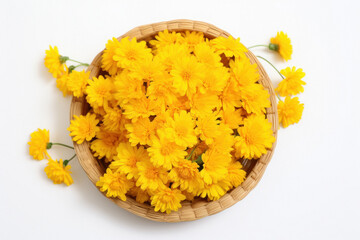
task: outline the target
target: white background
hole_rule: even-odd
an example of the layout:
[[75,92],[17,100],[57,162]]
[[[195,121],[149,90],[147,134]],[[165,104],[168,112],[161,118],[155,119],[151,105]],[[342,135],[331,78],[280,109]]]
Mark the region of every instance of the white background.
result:
[[[1,115],[0,220],[0,239],[205,239],[360,239],[360,160],[358,152],[360,148],[360,134],[359,119],[360,103],[359,62],[360,22],[358,1],[205,1],[48,1],[1,1],[0,14]],[[32,160],[28,153],[29,134],[38,128],[50,128],[51,140],[71,144],[68,134],[70,98],[64,98],[55,86],[55,81],[43,65],[44,52],[50,44],[58,46],[61,54],[88,62],[104,47],[107,40],[140,25],[179,18],[199,20],[211,23],[240,38],[246,46],[265,43],[281,29],[291,37],[294,49],[293,60],[287,63],[265,50],[257,49],[256,53],[269,58],[280,68],[288,66],[302,67],[306,73],[305,80],[307,84],[299,99],[306,105],[301,122],[286,129],[280,129],[275,154],[261,182],[245,199],[221,213],[193,222],[170,224],[152,222],[138,217],[120,208],[102,196],[89,180],[75,159],[71,164],[75,183],[70,187],[52,184],[43,171],[47,161]],[[73,152],[58,147],[50,152],[57,158],[69,158]],[[266,69],[275,84],[279,81],[279,76],[264,62]]]

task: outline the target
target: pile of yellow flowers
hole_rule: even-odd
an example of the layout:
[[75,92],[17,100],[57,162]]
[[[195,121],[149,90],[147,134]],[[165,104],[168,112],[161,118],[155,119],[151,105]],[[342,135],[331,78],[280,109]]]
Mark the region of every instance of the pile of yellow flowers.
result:
[[[270,149],[275,140],[270,123],[265,117],[266,108],[270,107],[269,94],[258,81],[260,77],[257,66],[251,63],[245,54],[248,50],[240,43],[240,39],[219,37],[209,40],[200,32],[170,32],[166,30],[157,34],[150,42],[127,38],[109,40],[102,56],[102,74],[89,80],[89,72],[74,70],[78,67],[89,65],[68,58],[59,54],[57,46],[46,51],[45,65],[56,79],[57,86],[62,92],[64,96],[85,97],[92,110],[85,116],[74,116],[68,129],[77,145],[89,140],[94,156],[108,164],[106,172],[96,184],[107,197],[118,198],[125,201],[127,196],[131,196],[141,203],[148,202],[158,211],[169,213],[180,209],[182,201],[197,198],[216,200],[243,182],[246,175],[239,160],[246,159],[258,159]],[[286,96],[285,102],[280,101],[278,106],[280,123],[285,127],[300,120],[303,108],[296,98],[289,97],[303,91],[302,69],[286,68],[279,73],[284,79],[276,89],[280,96]],[[47,152],[53,145],[67,145],[49,142],[49,131],[40,129],[31,135],[30,154],[37,160],[47,158],[49,163],[45,171],[50,179],[57,183],[71,184],[69,160],[53,160]],[[269,49],[276,51],[286,60],[291,59],[292,49],[289,37],[281,31],[269,44]],[[66,66],[67,61],[78,62],[77,66]]]

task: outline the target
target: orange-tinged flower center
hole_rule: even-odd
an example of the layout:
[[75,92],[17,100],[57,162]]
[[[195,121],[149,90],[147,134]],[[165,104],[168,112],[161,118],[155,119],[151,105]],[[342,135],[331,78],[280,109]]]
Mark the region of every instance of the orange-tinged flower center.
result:
[[114,181],[109,185],[112,190],[120,190],[121,186],[120,182],[118,181]]
[[189,81],[191,78],[191,73],[186,71],[185,70],[182,74],[182,78],[187,81]]
[[131,156],[128,160],[128,164],[130,167],[135,168],[136,166],[137,161],[138,161],[136,157],[135,156]]
[[149,167],[145,173],[146,178],[151,179],[157,179],[159,174],[157,168],[153,167],[150,168]]
[[126,54],[126,58],[129,60],[136,60],[136,55],[137,55],[135,50],[133,49],[131,49],[127,51]]
[[174,148],[173,144],[169,142],[164,144],[163,144],[160,151],[162,155],[167,156],[165,155],[169,155],[173,152]]

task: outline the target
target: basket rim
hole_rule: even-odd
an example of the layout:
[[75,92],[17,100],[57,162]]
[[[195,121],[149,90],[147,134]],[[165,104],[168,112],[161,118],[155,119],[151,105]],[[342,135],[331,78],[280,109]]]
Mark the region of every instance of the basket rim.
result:
[[[218,200],[209,202],[204,200],[192,203],[186,201],[178,211],[168,214],[154,211],[152,207],[148,204],[136,202],[133,198],[127,197],[126,201],[112,198],[108,198],[119,206],[134,214],[154,221],[163,222],[176,222],[196,220],[223,211],[241,200],[256,186],[261,179],[272,157],[276,145],[277,137],[277,131],[279,127],[275,94],[272,84],[266,72],[258,60],[249,50],[246,54],[252,63],[256,63],[261,77],[259,81],[270,94],[271,107],[266,109],[267,111],[266,116],[272,124],[273,133],[275,140],[271,149],[257,161],[252,170],[248,172],[245,181],[239,186],[228,192]],[[211,24],[205,22],[183,19],[167,21],[144,25],[132,29],[118,38],[119,40],[127,36],[131,38],[135,37],[139,40],[143,40],[152,36],[165,29],[177,31],[200,31],[212,37],[219,37],[217,36],[229,37],[230,34]],[[95,186],[100,176],[102,176],[101,166],[91,152],[89,142],[85,141],[81,144],[73,143],[77,157],[81,166]],[[83,115],[87,113],[86,101],[85,97],[78,98],[73,97],[70,108],[70,120],[72,120],[74,115]],[[101,57],[104,49],[94,59],[87,69],[90,74],[90,79],[95,76],[98,76],[101,70]],[[104,196],[106,195],[96,187]]]

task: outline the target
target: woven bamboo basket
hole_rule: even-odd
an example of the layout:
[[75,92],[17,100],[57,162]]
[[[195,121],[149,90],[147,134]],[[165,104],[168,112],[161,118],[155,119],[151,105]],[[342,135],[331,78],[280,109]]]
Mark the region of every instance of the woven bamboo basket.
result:
[[[136,202],[132,197],[127,197],[127,201],[122,201],[118,199],[110,198],[114,203],[130,212],[142,217],[152,220],[162,222],[176,222],[196,220],[222,211],[228,208],[244,198],[258,183],[271,159],[276,144],[276,140],[271,149],[258,160],[246,160],[242,162],[243,168],[247,173],[247,178],[241,185],[226,194],[218,200],[210,202],[200,199],[193,202],[184,201],[179,211],[168,214],[154,211],[150,205],[145,203],[143,204]],[[119,40],[124,37],[129,36],[130,39],[135,37],[139,40],[143,40],[147,41],[151,39],[160,31],[167,29],[177,31],[199,31],[204,33],[205,37],[211,39],[219,36],[228,37],[230,34],[210,24],[204,22],[189,20],[173,20],[136,27],[118,38]],[[94,157],[91,152],[89,142],[85,142],[79,145],[74,142],[75,149],[79,162],[91,181],[95,184],[104,173],[106,169],[105,165]],[[259,83],[263,85],[268,91],[270,95],[271,107],[266,110],[266,116],[271,123],[275,139],[277,136],[278,122],[276,102],[274,91],[270,79],[257,59],[249,50],[246,54],[250,61],[257,64],[260,75]],[[89,106],[86,101],[85,97],[79,98],[73,97],[70,109],[70,118],[72,119],[74,115],[85,115],[89,110]],[[90,78],[96,77],[102,73],[101,66],[101,62],[102,50],[94,59],[87,70],[90,74]]]

